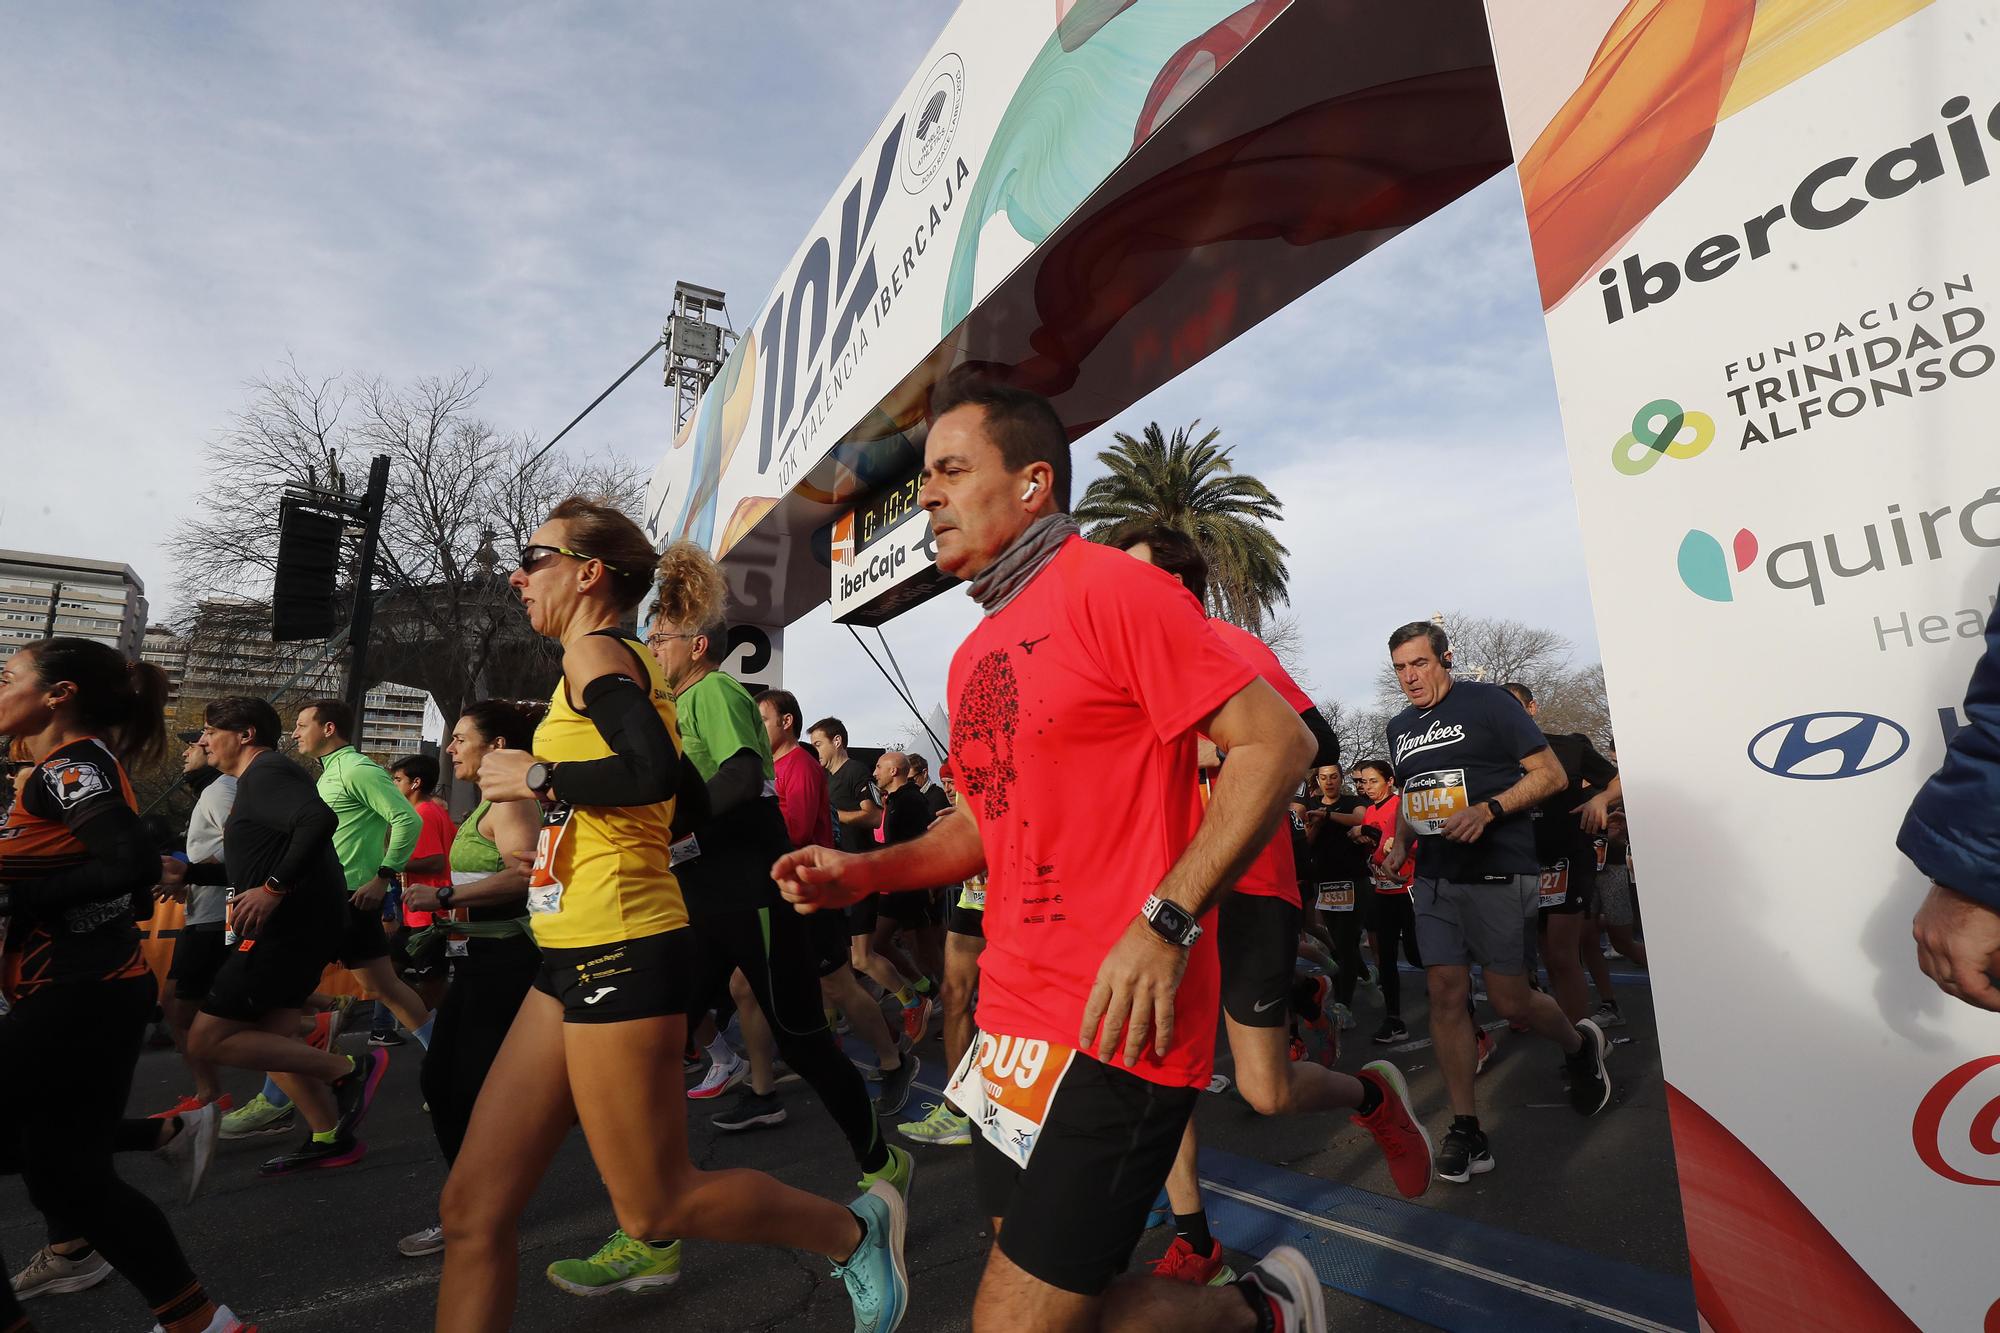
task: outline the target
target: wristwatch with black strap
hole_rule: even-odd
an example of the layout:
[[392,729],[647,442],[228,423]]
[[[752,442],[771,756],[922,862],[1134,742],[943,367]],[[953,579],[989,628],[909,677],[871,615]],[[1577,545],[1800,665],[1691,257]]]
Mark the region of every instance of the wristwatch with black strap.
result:
[[557,765],[545,761],[537,760],[528,767],[525,776],[525,784],[538,798],[546,801],[552,798],[552,788]]
[[1505,817],[1507,812],[1496,797],[1483,802],[1493,819],[1500,819]]

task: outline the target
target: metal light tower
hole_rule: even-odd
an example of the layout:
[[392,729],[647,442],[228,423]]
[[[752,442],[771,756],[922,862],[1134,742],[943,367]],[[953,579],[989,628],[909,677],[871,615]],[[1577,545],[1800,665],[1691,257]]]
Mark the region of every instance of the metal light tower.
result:
[[728,323],[723,292],[680,281],[675,286],[673,312],[662,334],[666,347],[664,384],[676,393],[676,433],[685,425],[709,383],[714,379],[737,339]]

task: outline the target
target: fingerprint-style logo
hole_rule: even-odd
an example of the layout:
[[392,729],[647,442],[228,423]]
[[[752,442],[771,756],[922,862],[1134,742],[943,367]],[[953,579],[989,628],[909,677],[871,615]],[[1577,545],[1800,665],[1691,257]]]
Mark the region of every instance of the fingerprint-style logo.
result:
[[1611,451],[1611,464],[1622,475],[1637,476],[1650,471],[1662,458],[1691,459],[1704,452],[1715,438],[1715,423],[1707,413],[1686,410],[1675,400],[1663,398],[1646,403],[1633,415],[1630,431],[1614,442]]
[[1921,1160],[1933,1172],[1954,1183],[1978,1186],[2000,1186],[2000,1054],[1968,1062],[1951,1071],[1930,1090],[1919,1104],[1912,1125],[1913,1144]]
[[1677,569],[1684,586],[1704,599],[1717,602],[1734,601],[1732,569],[1737,574],[1747,570],[1755,560],[1759,548],[1755,535],[1747,529],[1739,529],[1732,540],[1730,550],[1727,554],[1720,540],[1708,532],[1690,529],[1683,538],[1677,554]]

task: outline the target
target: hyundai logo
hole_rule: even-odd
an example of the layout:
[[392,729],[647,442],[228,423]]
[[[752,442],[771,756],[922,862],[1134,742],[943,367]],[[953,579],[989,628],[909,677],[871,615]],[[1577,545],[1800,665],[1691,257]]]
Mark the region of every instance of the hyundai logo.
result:
[[1770,725],[1758,733],[1748,745],[1748,757],[1758,768],[1779,777],[1803,780],[1827,780],[1853,777],[1877,771],[1895,762],[1910,748],[1910,737],[1905,728],[1890,719],[1858,712],[1828,712],[1797,716]]

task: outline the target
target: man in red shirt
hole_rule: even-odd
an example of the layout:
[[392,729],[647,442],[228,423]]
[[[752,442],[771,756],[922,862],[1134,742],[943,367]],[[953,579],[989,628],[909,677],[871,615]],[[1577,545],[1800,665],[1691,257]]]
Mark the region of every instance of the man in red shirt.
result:
[[[778,861],[773,872],[787,898],[807,910],[838,908],[873,893],[922,888],[987,872],[986,935],[977,1016],[981,1032],[949,1088],[975,1126],[975,1181],[997,1231],[975,1304],[974,1327],[1085,1330],[1109,1327],[1323,1333],[1326,1313],[1316,1277],[1298,1251],[1280,1246],[1239,1282],[1209,1289],[1124,1272],[1212,1063],[1220,997],[1216,950],[1203,918],[1263,847],[1316,746],[1295,712],[1213,633],[1196,601],[1168,575],[1082,539],[1069,513],[1068,434],[1046,399],[957,373],[934,396],[919,503],[929,513],[942,570],[968,580],[985,616],[954,656],[949,682],[953,766],[962,803],[919,838],[867,854],[803,848]],[[1204,811],[1196,778],[1199,734],[1230,754]]]
[[[401,876],[404,884],[442,888],[452,883],[447,859],[458,829],[445,804],[435,795],[441,769],[435,755],[417,754],[398,759],[391,768],[391,780],[418,813],[422,831]],[[401,906],[401,928],[395,932],[394,948],[405,977],[433,1012],[442,998],[446,982],[441,940],[419,957],[407,953],[402,946],[410,933],[432,925],[433,914]],[[377,1032],[385,1029],[394,1038],[394,1018],[379,1001],[376,1007]]]
[[[1302,909],[1290,827],[1285,823],[1217,908],[1217,929],[1226,1027],[1239,1091],[1259,1114],[1349,1110],[1380,1145],[1399,1193],[1414,1198],[1426,1192],[1433,1172],[1429,1139],[1412,1114],[1402,1072],[1388,1060],[1370,1062],[1357,1077],[1289,1057],[1286,1020],[1291,1010]],[[1207,1285],[1228,1272],[1220,1246],[1209,1233],[1198,1184],[1195,1128],[1190,1120],[1168,1187],[1177,1238],[1153,1270],[1159,1275]],[[1339,743],[1317,708],[1263,641],[1219,616],[1208,623],[1235,654],[1252,666],[1303,719],[1319,744],[1313,766],[1339,763]],[[1171,573],[1205,606],[1209,568],[1198,544],[1177,530],[1154,526],[1127,531],[1111,544],[1139,560]]]

